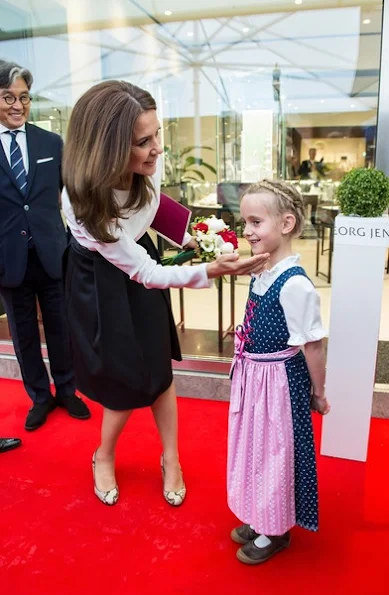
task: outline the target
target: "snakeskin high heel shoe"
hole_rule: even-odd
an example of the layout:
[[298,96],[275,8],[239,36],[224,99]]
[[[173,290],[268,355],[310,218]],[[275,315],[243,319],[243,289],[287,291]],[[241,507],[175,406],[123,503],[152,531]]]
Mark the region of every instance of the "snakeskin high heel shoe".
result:
[[92,465],[94,488],[94,492],[98,499],[103,503],[109,506],[111,506],[117,503],[119,497],[119,493],[118,486],[116,486],[112,489],[107,491],[103,491],[97,488],[95,478],[96,456],[96,451],[92,458]]
[[165,476],[164,463],[164,456],[162,453],[160,462],[161,466],[161,470],[163,483],[163,494],[165,499],[170,505],[175,506],[180,506],[183,502],[186,496],[186,486],[183,480],[183,486],[177,491],[169,491],[165,490],[164,485]]

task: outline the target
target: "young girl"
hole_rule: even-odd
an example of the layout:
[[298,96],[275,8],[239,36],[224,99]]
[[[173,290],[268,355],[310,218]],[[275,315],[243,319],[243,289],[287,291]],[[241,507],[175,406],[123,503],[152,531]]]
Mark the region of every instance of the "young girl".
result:
[[331,409],[324,395],[325,363],[322,339],[325,335],[321,322],[319,296],[304,270],[298,265],[299,256],[292,253],[292,239],[303,231],[304,211],[302,198],[294,187],[283,182],[265,180],[248,188],[241,201],[241,213],[245,223],[244,234],[254,254],[270,253],[268,269],[252,278],[243,325],[237,328],[234,360],[232,366],[232,384],[229,417],[228,456],[228,504],[232,511],[244,524],[233,530],[231,536],[234,541],[243,545],[237,552],[238,559],[247,564],[260,564],[290,545],[290,530],[295,524],[315,532],[318,528],[317,478],[310,408],[326,415]]

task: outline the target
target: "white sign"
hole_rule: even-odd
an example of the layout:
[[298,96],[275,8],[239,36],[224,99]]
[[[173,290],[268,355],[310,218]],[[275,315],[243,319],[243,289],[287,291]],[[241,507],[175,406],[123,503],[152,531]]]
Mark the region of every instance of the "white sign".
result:
[[372,246],[389,246],[389,216],[373,218],[358,217],[338,215],[335,219],[334,236],[335,245],[349,245]]
[[336,231],[333,264],[330,327],[327,356],[326,393],[332,407],[330,414],[323,419],[321,454],[366,462],[374,386],[386,252],[389,244],[389,217],[375,218],[347,217],[340,215],[335,219]]

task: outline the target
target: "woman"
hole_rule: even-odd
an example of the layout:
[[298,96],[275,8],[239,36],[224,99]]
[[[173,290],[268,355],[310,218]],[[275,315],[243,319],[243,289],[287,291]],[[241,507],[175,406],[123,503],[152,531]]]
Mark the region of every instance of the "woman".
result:
[[209,288],[211,279],[224,274],[260,273],[267,259],[266,255],[242,260],[235,255],[224,256],[212,263],[189,267],[161,267],[156,249],[146,232],[153,220],[159,204],[159,183],[156,174],[158,157],[162,152],[159,139],[160,126],[156,114],[156,104],[148,92],[125,82],[109,81],[94,86],[79,99],[72,111],[64,153],[64,178],[63,207],[72,236],[71,246],[68,250],[65,279],[67,308],[78,390],[104,407],[100,444],[92,457],[95,495],[104,503],[110,505],[117,503],[119,493],[115,478],[114,462],[116,443],[133,409],[151,406],[161,439],[163,451],[161,458],[164,497],[170,505],[178,506],[184,501],[186,490],[179,462],[177,442],[177,404],[170,359],[182,359],[170,305],[169,287]]

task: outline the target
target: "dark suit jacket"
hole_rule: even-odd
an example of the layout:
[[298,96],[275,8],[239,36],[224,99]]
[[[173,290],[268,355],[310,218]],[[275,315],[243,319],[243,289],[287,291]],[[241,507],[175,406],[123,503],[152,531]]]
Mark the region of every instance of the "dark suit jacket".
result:
[[29,170],[27,178],[27,191],[25,196],[18,188],[0,141],[0,286],[11,288],[21,286],[26,272],[28,253],[28,237],[32,236],[34,245],[42,265],[49,276],[54,279],[60,279],[62,275],[62,257],[67,244],[66,232],[61,218],[59,204],[59,193],[62,186],[61,171],[62,139],[57,135],[26,123],[27,146],[29,158]]

